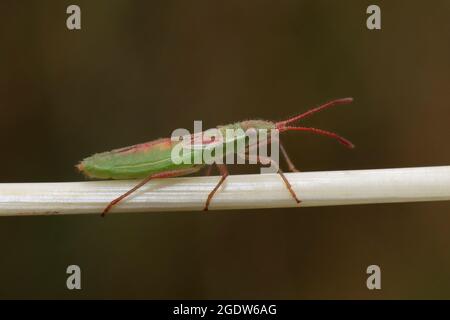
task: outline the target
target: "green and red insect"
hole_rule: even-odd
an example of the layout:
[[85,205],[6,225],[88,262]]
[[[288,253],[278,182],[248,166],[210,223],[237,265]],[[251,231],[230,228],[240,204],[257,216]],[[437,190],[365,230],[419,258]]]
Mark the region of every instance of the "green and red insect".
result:
[[[197,164],[183,163],[177,164],[172,161],[172,150],[180,141],[173,141],[169,138],[162,138],[156,140],[106,152],[95,154],[81,161],[76,167],[89,178],[106,179],[144,179],[133,188],[119,197],[111,201],[102,214],[103,216],[115,205],[151,180],[165,178],[188,175],[196,172],[209,164],[204,163]],[[332,106],[351,103],[353,98],[344,98],[331,101],[298,115],[283,121],[276,122],[260,120],[249,120],[217,127],[218,130],[224,130],[228,128],[239,128],[245,131],[249,129],[276,129],[280,132],[291,131],[306,131],[336,139],[346,147],[353,148],[354,146],[351,142],[335,133],[315,128],[290,126],[293,122],[303,119],[317,112]],[[204,210],[208,210],[209,205],[214,195],[229,174],[226,165],[215,163],[220,171],[221,179],[209,194],[205,202]],[[269,158],[258,157],[257,162],[265,161],[275,165],[278,172],[295,201],[301,203],[279,166]],[[287,162],[290,171],[298,171],[289,158],[283,146],[279,143],[281,153]],[[209,165],[208,175],[212,166]],[[251,146],[247,145],[247,151]]]

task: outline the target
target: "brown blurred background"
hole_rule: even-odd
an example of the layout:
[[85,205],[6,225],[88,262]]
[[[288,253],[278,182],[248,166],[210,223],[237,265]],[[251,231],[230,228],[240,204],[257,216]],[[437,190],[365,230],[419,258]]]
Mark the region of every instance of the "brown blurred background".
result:
[[[2,0],[0,6],[0,150],[0,182],[78,181],[83,179],[72,166],[86,155],[170,135],[174,128],[193,127],[193,120],[203,120],[206,127],[252,118],[281,119],[333,98],[354,96],[354,105],[337,108],[308,119],[307,124],[336,131],[351,139],[358,147],[350,151],[331,140],[303,133],[287,133],[284,142],[297,166],[303,171],[450,165],[449,133],[450,101],[450,2],[446,0],[424,1],[240,1],[25,1]],[[116,214],[102,220],[98,215],[2,218],[0,222],[0,298],[290,298],[450,298],[450,203],[426,203],[259,210],[204,213]],[[369,31],[366,27],[366,7],[376,2],[382,9],[382,31]],[[82,291],[66,290],[66,266],[77,263],[82,269]],[[82,9],[82,31],[69,31],[66,27],[66,7],[77,3]],[[366,267],[377,263],[382,269],[382,291],[366,290]]]

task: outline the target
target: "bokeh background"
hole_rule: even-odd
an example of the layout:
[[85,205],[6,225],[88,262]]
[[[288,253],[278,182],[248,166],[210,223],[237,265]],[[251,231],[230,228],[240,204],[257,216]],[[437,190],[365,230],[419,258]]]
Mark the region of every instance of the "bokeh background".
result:
[[[174,128],[192,128],[193,120],[203,120],[206,127],[248,118],[281,119],[333,98],[354,96],[355,104],[327,111],[308,120],[307,124],[336,131],[351,139],[358,147],[350,151],[331,140],[303,133],[287,133],[283,142],[300,170],[335,170],[445,165],[450,163],[449,135],[450,99],[450,2],[446,0],[422,1],[324,1],[240,1],[110,1],[24,1],[2,0],[0,4],[0,182],[38,182],[83,180],[72,165],[90,154],[170,135]],[[259,210],[111,215],[103,220],[98,215],[2,218],[0,222],[0,298],[253,298],[257,299],[348,298],[450,298],[450,203],[423,203]],[[82,291],[69,291],[65,287],[67,265],[76,264],[82,268]],[[366,30],[366,6],[377,3],[382,9],[382,31]],[[77,3],[82,9],[82,31],[69,31],[66,27],[66,7]],[[366,290],[366,267],[377,263],[382,269],[382,291]]]

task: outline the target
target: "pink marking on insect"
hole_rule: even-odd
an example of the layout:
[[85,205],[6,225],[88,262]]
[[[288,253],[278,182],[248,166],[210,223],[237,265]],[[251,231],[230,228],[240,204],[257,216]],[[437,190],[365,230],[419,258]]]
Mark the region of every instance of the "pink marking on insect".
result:
[[160,145],[167,148],[170,148],[172,143],[170,139],[171,138],[162,138],[156,140],[131,146],[113,150],[114,153],[127,154],[140,152],[144,152],[150,149],[156,145]]
[[199,133],[192,134],[191,137],[190,141],[193,147],[197,147],[201,148],[205,146],[206,145],[215,144],[219,144],[223,143],[222,138],[221,136],[205,136],[205,132],[197,132]]

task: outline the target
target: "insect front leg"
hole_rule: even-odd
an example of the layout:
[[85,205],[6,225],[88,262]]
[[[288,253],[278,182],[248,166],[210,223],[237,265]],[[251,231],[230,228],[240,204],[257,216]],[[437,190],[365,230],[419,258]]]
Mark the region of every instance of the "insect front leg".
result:
[[298,170],[290,159],[281,141],[277,141],[279,142],[279,146],[282,154],[288,166],[288,169],[293,172],[299,172],[299,170]]
[[268,163],[269,163],[277,169],[277,172],[283,180],[288,190],[296,202],[299,203],[301,202],[297,196],[290,183],[279,166],[277,162],[272,159],[268,157],[256,156],[249,154],[245,155],[250,159],[257,159],[255,160],[261,163],[263,162]]
[[[289,171],[294,172],[300,172],[300,170],[298,170],[290,159],[280,139],[279,138],[274,141],[278,142],[279,147],[288,167]],[[254,145],[247,145],[245,151],[246,155],[247,154],[251,151],[255,151],[257,147],[257,144],[252,144]],[[271,140],[272,139],[268,139],[267,144],[269,144]]]
[[227,177],[229,175],[228,170],[225,164],[216,164],[220,171],[221,175],[221,177],[219,181],[212,191],[209,194],[205,204],[204,211],[208,211],[209,206],[212,199],[214,195],[218,189],[223,183]]

